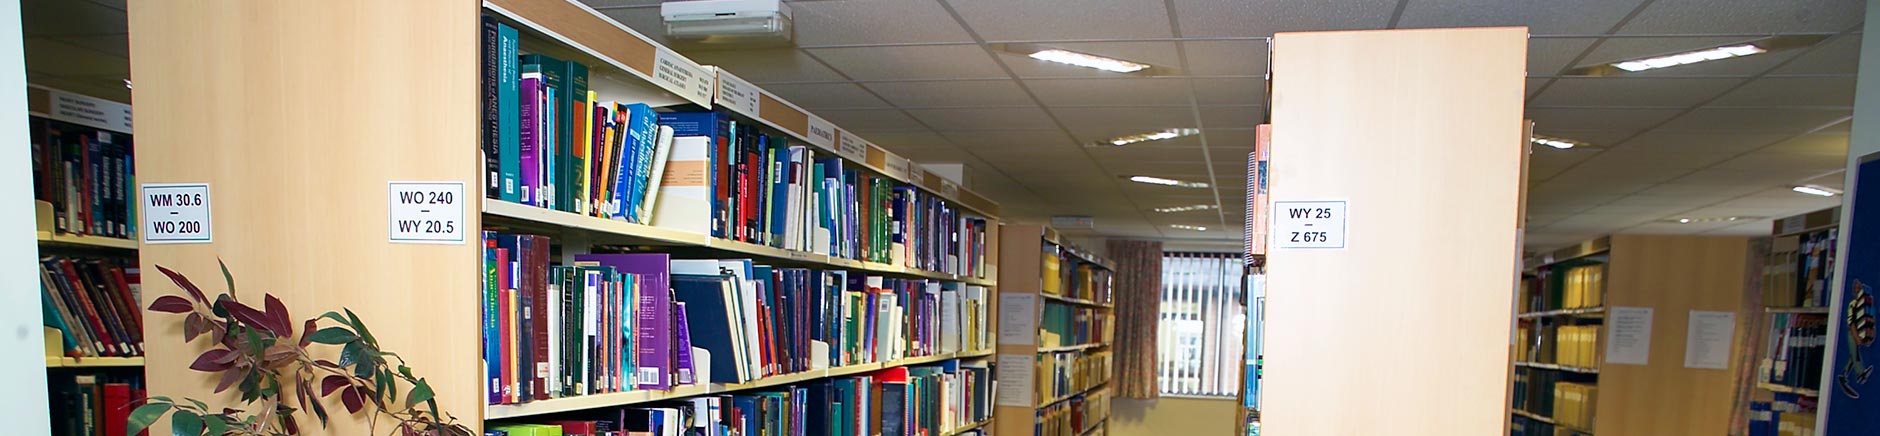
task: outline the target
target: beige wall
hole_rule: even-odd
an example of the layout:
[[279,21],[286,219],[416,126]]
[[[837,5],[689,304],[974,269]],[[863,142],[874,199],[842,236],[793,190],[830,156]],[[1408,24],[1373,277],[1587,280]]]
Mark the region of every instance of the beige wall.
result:
[[1237,399],[1164,398],[1152,400],[1119,399],[1112,400],[1112,411],[1108,423],[1110,436],[1150,436],[1154,435],[1205,436],[1231,435],[1237,430]]

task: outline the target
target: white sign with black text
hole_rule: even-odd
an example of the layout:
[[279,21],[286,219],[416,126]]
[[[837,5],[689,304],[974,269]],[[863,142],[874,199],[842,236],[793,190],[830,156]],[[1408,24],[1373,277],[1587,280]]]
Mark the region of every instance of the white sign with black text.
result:
[[1348,202],[1344,200],[1315,200],[1311,201],[1274,201],[1272,211],[1273,220],[1270,245],[1274,248],[1285,249],[1346,249],[1347,214]]
[[463,195],[464,187],[462,182],[395,182],[389,182],[388,199],[389,241],[397,243],[462,244],[466,242],[464,223],[465,208]]
[[144,210],[142,219],[144,238],[144,243],[153,244],[180,243],[212,243],[212,230],[209,185],[202,183],[180,184],[142,184]]

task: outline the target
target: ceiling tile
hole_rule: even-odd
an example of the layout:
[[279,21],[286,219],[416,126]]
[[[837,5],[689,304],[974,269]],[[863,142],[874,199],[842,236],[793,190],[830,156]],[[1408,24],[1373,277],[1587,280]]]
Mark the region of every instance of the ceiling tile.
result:
[[1718,164],[1715,168],[1724,169],[1771,170],[1790,171],[1806,171],[1807,176],[1787,179],[1787,183],[1799,183],[1819,176],[1819,175],[1843,170],[1846,165],[1845,155],[1774,152],[1765,151],[1750,153]]
[[1194,75],[1248,75],[1258,77],[1266,75],[1268,55],[1268,43],[1264,40],[1229,40],[1225,41],[1186,41],[1181,44],[1188,62],[1187,73]]
[[1856,78],[1851,76],[1841,77],[1808,77],[1762,78],[1754,80],[1711,103],[1716,106],[1792,107],[1799,106],[1818,106],[1853,107]]
[[21,33],[26,37],[50,37],[110,34],[124,35],[128,33],[127,15],[121,4],[111,5],[90,1],[72,0],[26,0],[20,4]]
[[1635,151],[1622,148],[1605,151],[1586,160],[1581,167],[1591,170],[1602,170],[1613,174],[1630,173],[1640,176],[1665,177],[1675,176],[1678,172],[1669,170],[1686,170],[1703,168],[1736,156],[1736,153],[1722,152],[1648,151]]
[[744,79],[762,84],[767,82],[834,81],[844,81],[838,73],[800,51],[793,49],[768,49],[762,50],[712,51],[690,51],[684,55],[701,64],[719,66]]
[[1797,56],[1795,60],[1775,70],[1773,74],[1844,74],[1851,75],[1857,72],[1861,43],[1861,35],[1857,34],[1840,35],[1823,42],[1821,46],[1811,51]]
[[1210,128],[1253,128],[1264,122],[1265,113],[1263,106],[1219,106],[1217,107],[1204,107],[1200,108],[1202,124]]
[[1766,189],[1768,185],[1763,184],[1705,181],[1701,184],[1694,181],[1687,181],[1677,180],[1672,182],[1656,185],[1638,193],[1640,195],[1687,196],[1711,196],[1734,197]]
[[1851,117],[1852,110],[1779,109],[1701,108],[1665,123],[1660,128],[1667,131],[1727,132],[1749,132],[1799,134]]
[[23,41],[25,60],[29,70],[41,73],[70,77],[106,77],[118,81],[118,85],[122,85],[121,80],[130,76],[129,63],[127,59],[96,51],[70,45],[60,41],[46,38],[28,38]]
[[962,147],[972,150],[1006,149],[1017,148],[1050,150],[1060,152],[1076,152],[1077,143],[1058,130],[1043,130],[1046,126],[1037,126],[1038,130],[992,131],[958,131],[940,130],[943,135]]
[[1195,97],[1199,105],[1264,105],[1266,101],[1266,81],[1258,78],[1196,78],[1191,80],[1193,84]]
[[899,46],[805,49],[815,56],[852,78],[859,80],[935,79],[1005,77],[1005,75],[980,47],[973,45],[942,45],[938,46]]
[[1524,98],[1532,98],[1540,92],[1543,91],[1545,86],[1550,84],[1554,79],[1545,79],[1529,78],[1525,80],[1525,89]]
[[[637,33],[659,42],[666,43],[664,27],[664,21],[659,8],[655,7],[633,7],[631,8],[614,8],[598,10],[605,16],[622,25],[626,26]],[[694,54],[691,50],[684,53],[690,58]]]
[[1529,43],[1527,75],[1532,76],[1549,76],[1556,75],[1573,66],[1572,62],[1597,40],[1597,38],[1530,38]]
[[[1576,67],[1605,64],[1614,62],[1683,52],[1754,40],[1756,37],[1628,37],[1607,39]],[[1762,54],[1642,71],[1625,75],[1637,77],[1680,76],[1723,76],[1746,77],[1766,72],[1784,61],[1797,55],[1800,50],[1785,50]]]
[[972,39],[938,2],[904,1],[824,0],[824,1],[791,2],[794,21],[795,43],[802,47],[854,44],[931,43],[973,43]]
[[1730,186],[1746,186],[1764,189],[1780,185],[1785,185],[1820,175],[1823,171],[1816,169],[1802,169],[1761,167],[1761,168],[1717,168],[1701,170],[1676,179],[1676,183],[1703,184],[1710,184]]
[[1537,131],[1548,130],[1595,130],[1636,132],[1661,122],[1680,112],[1674,109],[1579,108],[1567,109],[1545,108],[1532,108],[1527,111],[1528,117],[1535,121]]
[[856,132],[866,138],[867,134],[888,131],[929,131],[927,127],[897,110],[887,109],[830,109],[816,111],[817,114],[845,130]]
[[108,34],[104,35],[72,36],[58,37],[58,41],[71,45],[81,47],[124,59],[128,63],[129,49],[129,41],[128,34]]
[[1860,24],[1864,15],[1863,2],[1844,0],[1789,0],[1774,2],[1759,0],[1657,0],[1620,30],[1620,34],[1761,34],[1815,32],[1839,32],[1851,29]]
[[1447,0],[1439,2],[1407,2],[1398,23],[1400,28],[1429,28],[1507,26],[1528,26],[1531,34],[1542,35],[1575,34],[1582,35],[1606,33],[1640,4],[1640,0],[1581,0],[1522,2],[1499,0]]
[[981,108],[959,109],[909,109],[909,113],[939,131],[982,130],[1011,130],[1034,129],[1053,125],[1049,116],[1040,108]]
[[895,105],[905,108],[987,106],[1031,106],[1036,105],[1013,80],[972,80],[965,81],[883,82],[867,83],[863,85]]
[[1252,2],[1241,0],[1172,0],[1183,37],[1246,37],[1269,36],[1279,32],[1364,29],[1378,29],[1386,26],[1398,2],[1390,0],[1330,1],[1316,0],[1279,0]]
[[1788,135],[1763,133],[1729,133],[1683,132],[1656,130],[1647,132],[1626,142],[1621,149],[1630,151],[1739,153],[1767,146],[1785,139]]
[[1189,88],[1185,80],[1177,79],[1035,79],[1025,81],[1025,85],[1046,105],[1052,107],[1071,106],[1177,105],[1186,106],[1190,104]]
[[1669,195],[1639,194],[1624,197],[1613,201],[1609,205],[1622,206],[1640,206],[1663,205],[1677,207],[1686,209],[1720,202],[1732,198],[1725,196],[1699,195]]
[[1078,108],[1053,108],[1052,113],[1074,134],[1079,138],[1088,141],[1129,134],[1173,128],[1195,128],[1195,121],[1193,115],[1187,111],[1172,111],[1159,108],[1148,108],[1080,107]]
[[771,92],[789,102],[808,109],[839,108],[882,108],[889,107],[888,103],[876,97],[858,85],[851,83],[779,84],[763,85],[763,89]]
[[1593,106],[1688,107],[1715,97],[1731,87],[1743,82],[1743,79],[1676,79],[1621,77],[1567,77],[1558,79],[1538,96],[1530,101],[1529,105],[1542,106]]
[[1847,133],[1818,133],[1803,135],[1774,144],[1760,151],[1791,153],[1803,153],[1845,157],[1848,151],[1849,137]]
[[[1171,69],[1179,69],[1181,60],[1175,42],[1138,42],[1041,43],[1035,46],[1042,48],[1054,48],[1141,63]],[[1047,77],[1127,78],[1135,76],[1088,68],[1080,67],[1030,58],[1030,52],[995,51],[1003,62],[1020,78]]]
[[[1535,127],[1535,134],[1540,135],[1568,139],[1593,145],[1596,148],[1607,148],[1620,145],[1620,141],[1627,140],[1637,134],[1638,130],[1592,130],[1564,129],[1545,124],[1537,123]],[[1541,150],[1537,146],[1535,150]]]
[[894,150],[898,150],[902,148],[939,149],[958,151],[957,147],[945,137],[935,132],[924,130],[922,131],[880,132],[869,134],[863,137],[866,141]]
[[1173,37],[1163,0],[1109,0],[1096,2],[1076,0],[1031,0],[1019,2],[991,0],[946,0],[966,23],[985,40],[994,42],[1005,41],[1158,38]]

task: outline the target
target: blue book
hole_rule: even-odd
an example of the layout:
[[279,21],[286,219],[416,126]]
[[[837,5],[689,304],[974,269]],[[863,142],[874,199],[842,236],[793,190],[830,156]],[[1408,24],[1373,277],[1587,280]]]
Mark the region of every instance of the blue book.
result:
[[760,434],[758,430],[761,426],[760,416],[757,414],[758,404],[758,397],[740,395],[732,398],[733,406],[740,413],[743,426],[737,434],[750,435],[755,435]]
[[483,311],[484,357],[489,385],[487,400],[489,404],[499,404],[502,400],[501,376],[502,372],[501,342],[499,334],[498,312],[499,302],[499,274],[506,269],[497,264],[497,247],[495,243],[496,233],[485,231],[482,238],[485,242],[484,257],[484,296]]
[[651,170],[651,161],[657,134],[657,115],[649,105],[634,103],[626,106],[628,124],[626,128],[627,137],[626,146],[619,161],[614,193],[610,205],[609,215],[614,218],[639,223],[644,223],[638,215],[638,203],[644,198],[648,174]]
[[780,145],[784,141],[780,137],[770,144],[769,154],[770,178],[765,198],[766,202],[766,220],[769,245],[776,247],[787,247],[785,240],[788,228],[789,200],[790,185],[794,177],[790,163],[789,149]]
[[742,372],[737,350],[743,335],[736,309],[737,302],[726,300],[735,295],[733,277],[725,274],[707,275],[673,274],[671,278],[674,299],[682,304],[693,345],[709,351],[711,361],[699,363],[710,367],[710,383],[742,383],[750,380]]
[[721,167],[726,157],[719,156],[721,146],[728,143],[731,126],[730,118],[717,112],[667,112],[658,114],[658,124],[674,128],[674,137],[709,137],[711,145],[707,147],[708,163],[707,182],[711,200],[712,219],[710,235],[714,237],[725,238],[726,217],[723,212],[726,206],[717,194],[719,188]]
[[521,203],[518,187],[520,167],[520,98],[518,57],[519,35],[517,29],[498,23],[498,56],[500,60],[498,75],[498,96],[499,114],[498,127],[500,135],[498,162],[501,180],[501,200]]

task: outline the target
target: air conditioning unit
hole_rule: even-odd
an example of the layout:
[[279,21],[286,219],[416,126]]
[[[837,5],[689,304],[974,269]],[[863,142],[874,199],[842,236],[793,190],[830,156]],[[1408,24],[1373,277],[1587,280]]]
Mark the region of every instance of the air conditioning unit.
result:
[[740,48],[759,46],[788,46],[793,41],[793,26],[790,8],[780,0],[695,0],[666,2],[661,4],[661,13],[665,24],[667,37],[672,42],[682,45],[710,47],[715,46],[736,46]]

